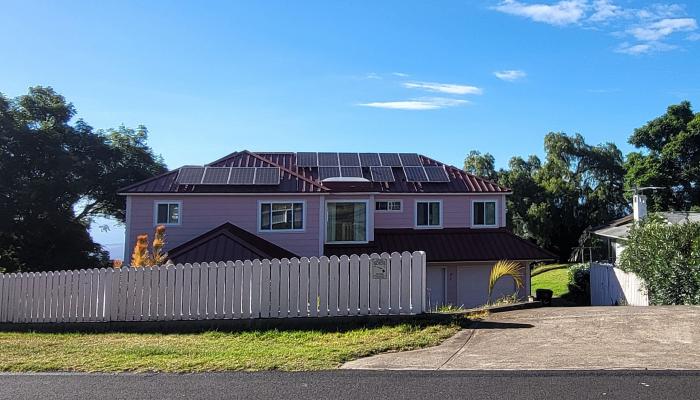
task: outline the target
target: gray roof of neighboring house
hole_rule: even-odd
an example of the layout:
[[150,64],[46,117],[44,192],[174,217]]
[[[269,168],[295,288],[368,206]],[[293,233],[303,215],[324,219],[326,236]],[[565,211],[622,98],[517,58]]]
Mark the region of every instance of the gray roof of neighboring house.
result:
[[[591,230],[593,234],[614,239],[626,239],[628,236],[632,225],[633,219],[630,215],[614,221],[607,225]],[[664,219],[670,224],[681,224],[689,222],[700,222],[700,212],[669,211],[656,213]]]

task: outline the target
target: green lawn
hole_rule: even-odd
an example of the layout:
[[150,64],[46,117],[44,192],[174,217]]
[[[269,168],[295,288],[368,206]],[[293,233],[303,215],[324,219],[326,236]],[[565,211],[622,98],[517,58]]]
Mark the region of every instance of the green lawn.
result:
[[[568,292],[568,284],[569,278],[568,273],[568,269],[566,266],[562,268],[550,269],[531,277],[532,296],[535,294],[536,289],[552,289],[554,297],[560,297]],[[536,270],[532,272],[538,271]]]
[[115,333],[93,334],[63,333],[0,333],[0,371],[73,371],[88,372],[153,371],[174,372],[286,370],[290,371],[332,369],[349,360],[385,351],[406,350],[436,345],[457,332],[463,320],[451,322],[406,323],[367,328],[361,327],[339,331],[307,330],[271,330],[228,333],[212,332],[193,334],[155,334]]

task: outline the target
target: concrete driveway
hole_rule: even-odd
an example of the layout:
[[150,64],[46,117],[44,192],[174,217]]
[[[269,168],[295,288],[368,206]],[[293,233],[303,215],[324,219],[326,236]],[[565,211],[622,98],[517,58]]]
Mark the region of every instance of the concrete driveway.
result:
[[485,321],[478,322],[468,329],[463,330],[437,347],[407,352],[382,354],[346,363],[342,368],[355,369],[476,370],[528,370],[609,369],[700,370],[700,307],[607,307],[541,308],[494,314]]

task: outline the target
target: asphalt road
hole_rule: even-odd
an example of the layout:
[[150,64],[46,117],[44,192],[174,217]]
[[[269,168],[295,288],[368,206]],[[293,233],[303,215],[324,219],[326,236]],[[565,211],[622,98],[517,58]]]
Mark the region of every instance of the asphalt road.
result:
[[700,371],[600,371],[516,372],[424,371],[326,371],[318,372],[283,373],[279,372],[195,374],[180,375],[168,374],[123,374],[101,375],[79,374],[0,374],[0,399],[196,399],[322,399],[432,399],[544,399],[555,398],[580,399],[700,399]]

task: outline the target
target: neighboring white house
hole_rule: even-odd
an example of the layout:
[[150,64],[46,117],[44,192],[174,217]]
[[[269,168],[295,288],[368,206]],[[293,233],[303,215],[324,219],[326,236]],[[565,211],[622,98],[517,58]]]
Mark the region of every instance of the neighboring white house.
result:
[[[604,239],[607,250],[606,258],[597,262],[591,262],[591,305],[648,305],[648,297],[644,289],[643,281],[634,274],[625,272],[617,268],[621,255],[625,248],[630,231],[634,223],[646,217],[647,213],[647,197],[636,193],[633,198],[633,213],[604,226],[595,228],[590,233]],[[680,212],[674,211],[655,213],[670,224],[681,224],[689,222],[700,222],[700,212]]]

